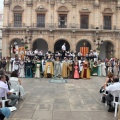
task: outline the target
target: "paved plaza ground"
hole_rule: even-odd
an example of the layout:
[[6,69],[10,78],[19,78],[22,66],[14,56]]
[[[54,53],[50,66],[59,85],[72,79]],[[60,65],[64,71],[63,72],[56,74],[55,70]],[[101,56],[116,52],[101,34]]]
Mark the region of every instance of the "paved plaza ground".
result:
[[116,120],[114,117],[114,113],[108,113],[107,110],[108,109],[104,104],[100,102],[101,95],[99,92],[100,87],[102,86],[105,80],[105,77],[93,77],[89,80],[83,79],[78,80],[70,79],[67,80],[67,83],[62,84],[58,83],[49,83],[49,79],[44,78],[40,79],[22,79],[22,84],[26,92],[26,94],[24,98],[24,100],[20,100],[17,106],[17,111],[13,112],[11,116],[10,120]]

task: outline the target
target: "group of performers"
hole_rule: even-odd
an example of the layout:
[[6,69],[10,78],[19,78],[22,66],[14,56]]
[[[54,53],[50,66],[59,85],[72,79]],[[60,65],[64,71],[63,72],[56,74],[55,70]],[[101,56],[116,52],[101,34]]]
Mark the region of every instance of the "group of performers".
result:
[[61,61],[60,62],[60,57],[57,56],[56,59],[52,59],[51,55],[48,55],[48,58],[44,57],[44,58],[40,60],[39,57],[37,57],[32,60],[27,56],[25,59],[26,60],[20,59],[19,60],[17,55],[14,59],[12,57],[11,60],[7,60],[5,70],[6,68],[6,72],[18,71],[19,77],[31,78],[35,77],[36,78],[43,78],[41,77],[52,78],[54,76],[58,77],[69,78],[77,79],[82,78],[86,78],[90,79],[90,73],[89,64],[86,58],[84,61],[82,61],[77,59],[77,57],[76,56],[74,60],[72,60],[72,57],[66,58],[68,57],[63,57],[65,58]]

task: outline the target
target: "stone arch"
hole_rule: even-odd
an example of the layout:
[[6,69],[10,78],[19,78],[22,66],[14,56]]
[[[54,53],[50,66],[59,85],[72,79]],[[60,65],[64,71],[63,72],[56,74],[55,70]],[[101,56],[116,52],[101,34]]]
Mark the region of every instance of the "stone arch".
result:
[[54,52],[59,51],[61,51],[61,48],[64,43],[66,43],[66,50],[69,51],[70,51],[70,43],[65,39],[57,39],[59,40],[55,41],[54,46]]
[[13,12],[23,12],[24,11],[22,7],[23,6],[17,5],[15,7],[14,5]]
[[92,46],[90,42],[86,39],[81,39],[83,40],[79,40],[76,44],[76,52],[79,52],[80,51],[80,47],[84,47],[84,46],[89,48],[89,52],[92,48]]
[[32,43],[32,50],[38,49],[39,50],[43,50],[45,52],[49,51],[48,50],[48,44],[46,40],[42,38],[39,38],[35,39]]
[[105,8],[103,11],[104,14],[112,14],[113,12],[111,8]]
[[65,6],[60,6],[57,10],[57,12],[69,12],[68,8]]
[[9,43],[9,50],[10,56],[14,54],[14,52],[13,52],[15,48],[16,44],[18,47],[23,47],[24,46],[20,38],[14,38],[10,40]]
[[108,40],[103,41],[105,42],[100,46],[100,51],[99,58],[102,59],[108,58],[109,59],[112,57],[114,57],[115,51],[115,47],[114,43]]
[[42,5],[40,5],[40,6],[36,8],[36,12],[47,12],[48,10]]

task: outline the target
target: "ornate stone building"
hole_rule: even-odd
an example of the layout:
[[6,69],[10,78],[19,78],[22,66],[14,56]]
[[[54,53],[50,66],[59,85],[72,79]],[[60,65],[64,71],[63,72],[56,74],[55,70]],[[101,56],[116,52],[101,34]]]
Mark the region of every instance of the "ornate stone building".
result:
[[11,55],[13,47],[17,42],[18,46],[27,46],[31,49],[37,49],[46,51],[49,50],[53,52],[61,49],[61,45],[65,42],[67,46],[67,50],[74,51],[79,51],[81,47],[85,45],[91,49],[95,49],[99,47],[100,51],[100,58],[112,57],[116,57],[120,58],[120,0],[4,0],[4,11],[3,36],[3,41],[2,48],[3,56]]

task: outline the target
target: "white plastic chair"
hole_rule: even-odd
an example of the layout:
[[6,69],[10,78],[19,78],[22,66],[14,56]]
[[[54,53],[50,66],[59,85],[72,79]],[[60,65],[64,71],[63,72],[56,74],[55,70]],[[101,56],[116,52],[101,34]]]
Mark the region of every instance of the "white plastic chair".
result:
[[[115,110],[114,117],[118,116],[117,115],[117,109],[119,104],[120,106],[120,90],[116,90],[111,93],[113,96],[113,102],[112,102],[115,107]],[[119,97],[118,100],[118,102],[115,101],[116,96],[117,97]]]
[[2,103],[2,108],[5,107],[5,102],[10,100],[8,99],[7,98],[7,94],[5,89],[1,87],[0,86],[0,91],[3,92],[4,92],[5,97],[4,95],[5,99],[4,101],[2,98],[4,96],[0,96],[0,100]]
[[11,76],[10,80],[11,86],[10,84],[10,89],[14,89],[14,92],[18,97],[20,92],[20,94],[22,99],[23,99],[23,97],[25,94],[23,87],[19,84],[18,78],[12,78]]

